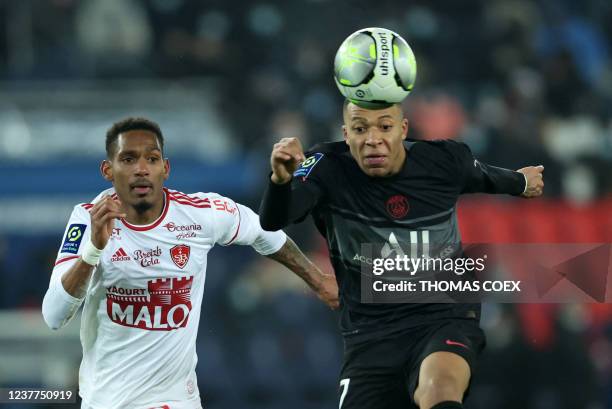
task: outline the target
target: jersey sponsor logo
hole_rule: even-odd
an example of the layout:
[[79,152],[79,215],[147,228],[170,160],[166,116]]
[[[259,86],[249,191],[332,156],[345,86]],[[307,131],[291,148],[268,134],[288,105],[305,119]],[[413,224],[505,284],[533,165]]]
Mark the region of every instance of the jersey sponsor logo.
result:
[[196,231],[201,231],[203,227],[199,224],[182,225],[178,225],[173,222],[169,222],[163,226],[170,232],[180,232],[175,236],[179,240],[189,238],[193,238],[197,236]]
[[394,195],[387,200],[386,205],[386,209],[390,216],[396,219],[400,219],[406,216],[409,210],[409,205],[408,201],[406,197],[402,195]]
[[133,255],[135,260],[139,262],[142,267],[149,267],[155,265],[160,264],[159,258],[162,254],[162,249],[158,246],[154,249],[142,250],[138,250],[134,251]]
[[193,281],[193,276],[187,277],[148,280],[147,288],[123,288],[115,286],[107,288],[107,314],[110,320],[119,325],[147,330],[169,331],[184,328],[187,324],[192,305],[190,300]]
[[85,224],[71,224],[68,229],[64,240],[61,249],[60,253],[67,253],[78,254],[78,250],[80,246],[81,241],[87,227]]
[[120,262],[127,261],[131,260],[131,257],[127,254],[123,248],[119,248],[112,256],[110,260],[112,262]]
[[190,247],[186,245],[177,245],[171,248],[170,251],[172,261],[180,268],[183,269],[189,260],[190,254]]
[[162,227],[164,227],[169,231],[171,232],[198,231],[202,230],[202,226],[198,224],[182,225],[177,225],[173,222],[169,222]]
[[110,239],[116,239],[120,240],[121,239],[120,235],[121,229],[119,228],[113,228],[112,230]]
[[325,155],[322,153],[315,153],[307,158],[293,174],[294,177],[302,177],[303,180],[305,180],[311,172],[316,165],[321,159]]
[[213,201],[213,206],[214,204],[216,210],[223,211],[225,211],[233,215],[234,214],[236,213],[237,209],[235,206],[231,205],[228,201],[220,199],[216,199],[214,200]]

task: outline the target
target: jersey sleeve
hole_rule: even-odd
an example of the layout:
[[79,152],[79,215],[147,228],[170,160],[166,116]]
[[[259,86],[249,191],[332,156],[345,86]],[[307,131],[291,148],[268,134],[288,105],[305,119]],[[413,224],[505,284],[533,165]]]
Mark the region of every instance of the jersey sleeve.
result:
[[42,310],[43,316],[48,325],[53,329],[57,329],[62,327],[68,323],[73,317],[81,304],[82,300],[71,296],[64,288],[61,282],[62,276],[76,263],[82,252],[85,243],[90,240],[91,229],[90,226],[90,216],[88,210],[92,205],[86,204],[75,206],[66,227],[53,268],[48,289],[43,300]]
[[266,255],[275,253],[285,244],[287,237],[283,231],[270,232],[263,230],[260,224],[259,216],[248,207],[237,203],[230,199],[219,195],[210,196],[214,227],[215,243],[225,246],[233,244],[246,245],[252,246],[259,254]]
[[329,165],[329,160],[324,153],[315,152],[306,155],[306,159],[294,173],[291,182],[283,185],[278,185],[269,180],[260,207],[260,214],[262,226],[267,230],[277,230],[290,224],[302,221],[317,205],[323,201],[326,195],[327,169]]
[[461,188],[461,193],[483,193],[504,194],[519,195],[523,193],[526,187],[526,178],[522,173],[511,170],[490,165],[481,162],[474,157],[470,149],[466,144],[449,140],[449,147],[454,157],[457,170],[458,182]]

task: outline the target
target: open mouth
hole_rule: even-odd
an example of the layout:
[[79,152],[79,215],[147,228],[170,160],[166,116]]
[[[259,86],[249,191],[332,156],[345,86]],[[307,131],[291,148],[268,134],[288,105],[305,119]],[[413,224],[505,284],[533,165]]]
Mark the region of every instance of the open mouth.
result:
[[131,190],[135,192],[136,194],[140,195],[144,195],[149,193],[153,191],[153,186],[151,183],[145,182],[137,182],[130,185]]

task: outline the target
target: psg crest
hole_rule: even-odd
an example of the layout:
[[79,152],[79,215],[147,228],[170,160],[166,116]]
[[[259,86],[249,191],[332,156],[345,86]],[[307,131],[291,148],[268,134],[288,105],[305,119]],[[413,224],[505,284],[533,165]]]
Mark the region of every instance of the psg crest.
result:
[[176,245],[170,249],[170,252],[172,260],[179,268],[183,269],[188,262],[190,255],[190,247],[186,245]]
[[409,210],[409,205],[408,201],[405,196],[401,195],[395,195],[388,199],[386,203],[386,207],[387,211],[393,218],[398,219],[405,217]]

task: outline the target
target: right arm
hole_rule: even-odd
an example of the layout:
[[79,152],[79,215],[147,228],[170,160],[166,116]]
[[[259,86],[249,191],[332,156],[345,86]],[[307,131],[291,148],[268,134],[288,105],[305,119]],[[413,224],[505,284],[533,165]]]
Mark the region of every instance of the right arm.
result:
[[44,320],[51,329],[59,329],[66,325],[74,316],[85,296],[90,279],[100,254],[108,242],[114,226],[114,218],[126,216],[119,212],[119,203],[108,196],[95,205],[88,213],[83,207],[77,206],[73,212],[66,230],[65,237],[59,252],[58,259],[53,270],[49,287],[43,300],[42,311]]
[[301,161],[303,167],[307,166],[306,159],[300,141],[296,138],[282,138],[273,148],[270,160],[272,172],[260,206],[259,213],[261,224],[264,230],[273,231],[281,229],[292,223],[302,219],[314,208],[322,196],[321,188],[315,183],[295,183],[293,175]]

